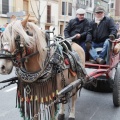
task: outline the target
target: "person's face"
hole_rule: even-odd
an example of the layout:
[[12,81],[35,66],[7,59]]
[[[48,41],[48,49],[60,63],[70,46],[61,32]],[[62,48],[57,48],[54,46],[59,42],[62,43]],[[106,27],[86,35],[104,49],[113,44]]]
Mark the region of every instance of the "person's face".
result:
[[80,21],[84,19],[85,17],[85,15],[83,14],[78,14],[76,15],[79,20]]
[[104,16],[104,12],[96,12],[95,15],[96,18],[102,18]]

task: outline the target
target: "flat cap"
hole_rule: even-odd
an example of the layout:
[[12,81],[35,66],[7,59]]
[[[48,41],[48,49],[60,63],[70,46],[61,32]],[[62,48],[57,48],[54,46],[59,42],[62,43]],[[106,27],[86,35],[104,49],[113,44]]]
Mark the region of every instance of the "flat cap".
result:
[[84,9],[80,8],[76,11],[76,14],[85,14],[86,12]]
[[94,10],[95,13],[100,12],[105,12],[104,8],[97,6],[99,7],[95,7]]

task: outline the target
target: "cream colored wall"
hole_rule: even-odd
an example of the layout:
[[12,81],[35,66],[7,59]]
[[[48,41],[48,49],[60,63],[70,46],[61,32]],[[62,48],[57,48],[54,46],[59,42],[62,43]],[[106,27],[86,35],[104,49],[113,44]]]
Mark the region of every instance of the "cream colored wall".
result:
[[[59,3],[59,23],[58,34],[60,34],[60,25],[63,25],[63,33],[64,31],[65,26],[70,19],[74,17],[73,16],[63,15],[62,14],[62,1],[65,2],[67,2],[67,9],[66,7],[67,11],[68,14],[68,3],[73,3],[73,0],[60,0]],[[64,35],[64,33],[61,34]],[[65,21],[65,22],[64,23],[64,21]]]
[[16,3],[14,3],[15,7],[15,11],[18,12],[23,10],[23,0],[17,0],[13,1]]
[[[3,25],[7,23],[7,18],[8,20],[7,15],[0,15],[0,25]],[[13,11],[14,3],[13,5],[14,0],[9,0],[9,4],[10,8],[9,6],[9,11],[12,12]],[[2,11],[2,5],[0,8],[0,11]],[[2,1],[0,0],[0,6],[2,3]],[[4,17],[3,18],[3,16],[4,16]]]
[[[31,0],[31,3],[30,0],[29,1],[29,7],[28,5],[29,10],[28,10],[33,17],[34,15],[33,11],[34,9],[34,11],[36,16],[38,17],[38,14],[37,7],[39,4],[38,0],[37,3],[35,0]],[[33,6],[33,10],[32,11],[32,8]],[[32,7],[31,6],[32,4]],[[36,7],[36,5],[37,5],[37,6]]]
[[13,5],[15,4],[13,4],[14,0],[9,0],[9,12],[13,12],[14,9]]
[[52,3],[51,6],[51,15],[54,22],[54,25],[53,25],[55,28],[55,35],[58,35],[58,27],[59,29],[58,24],[58,14],[59,8],[58,7],[58,3]]
[[7,22],[7,18],[1,18],[0,16],[0,26],[6,24]]
[[[59,2],[60,6],[59,11],[59,19],[63,21],[64,20],[68,22],[72,17],[73,16],[68,16],[68,3],[73,3],[73,0],[60,0],[60,4]],[[67,2],[67,9],[66,7],[67,11],[67,15],[62,15],[62,1],[65,2]]]
[[40,13],[41,17],[40,21],[40,25],[43,30],[45,30],[45,26],[47,13],[47,7],[45,7],[47,3],[45,0],[42,0],[40,4]]
[[[52,0],[48,2],[48,5],[51,5],[51,15],[53,22],[54,20],[53,24],[48,24],[51,26],[53,26],[50,28],[55,27],[55,34],[58,35],[58,13],[59,9],[58,8],[58,4],[57,0]],[[43,30],[45,30],[45,26],[47,22],[47,1],[45,0],[41,0],[40,9],[41,21],[40,19],[41,23],[40,25]]]

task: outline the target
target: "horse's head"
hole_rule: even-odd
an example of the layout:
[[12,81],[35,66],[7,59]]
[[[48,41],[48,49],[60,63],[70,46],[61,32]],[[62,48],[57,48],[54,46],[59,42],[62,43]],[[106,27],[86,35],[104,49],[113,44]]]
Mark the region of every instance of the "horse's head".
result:
[[7,50],[3,49],[0,51],[0,74],[10,74],[13,68],[13,63],[10,57],[11,57],[11,53]]
[[[16,31],[17,27],[16,29],[18,23],[20,23],[20,21],[13,20],[6,28],[4,32],[1,34],[0,39],[0,74],[10,74],[13,68],[13,63],[12,59],[13,61],[12,55],[14,51],[15,53],[16,48],[15,44],[15,40],[18,36],[19,34],[17,30]],[[21,27],[22,29],[22,25],[25,25],[26,20],[20,24],[18,25],[21,25],[20,29]],[[22,30],[23,32],[23,29]]]
[[[14,64],[12,56],[15,60],[15,53],[17,53],[17,59],[18,59],[21,54],[19,51],[18,46],[22,46],[21,45],[26,49],[27,48],[32,49],[33,52],[38,51],[39,51],[39,53],[42,57],[37,58],[36,61],[38,60],[40,65],[40,68],[42,68],[43,62],[45,60],[46,56],[46,44],[45,37],[43,33],[39,28],[39,27],[32,23],[27,22],[27,19],[29,18],[27,18],[21,22],[20,20],[16,20],[11,22],[6,28],[4,32],[2,34],[0,38],[0,74],[9,74],[12,70]],[[19,35],[19,45],[16,45],[16,40],[18,37]],[[23,52],[21,58],[24,57]],[[28,32],[28,33],[26,32],[27,30]],[[11,55],[8,55],[9,54]]]

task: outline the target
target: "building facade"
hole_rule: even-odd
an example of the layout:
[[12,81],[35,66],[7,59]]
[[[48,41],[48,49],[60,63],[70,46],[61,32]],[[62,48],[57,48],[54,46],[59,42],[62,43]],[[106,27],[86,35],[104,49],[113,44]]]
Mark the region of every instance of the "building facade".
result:
[[94,4],[94,0],[86,0],[87,7],[86,8],[86,17],[88,20],[92,20],[93,18],[93,14]]
[[56,35],[61,34],[63,37],[64,33],[63,32],[65,27],[69,21],[71,19],[76,17],[76,10],[80,8],[82,8],[86,10],[86,18],[89,18],[87,19],[92,20],[94,17],[93,10],[95,6],[99,5],[104,7],[106,11],[106,13],[109,13],[109,15],[115,17],[116,19],[119,18],[120,14],[120,8],[119,10],[120,4],[120,0],[0,0],[0,26],[2,23],[2,25],[9,21],[10,16],[13,14],[14,14],[20,19],[21,19],[28,14],[30,14],[32,19],[44,30],[51,29],[51,27],[55,27],[55,33]]
[[8,18],[6,14],[9,12],[11,12],[15,11],[14,6],[14,0],[0,0],[0,25],[2,25],[6,23],[7,23],[7,18]]
[[113,18],[116,22],[120,22],[120,8],[119,10],[120,6],[120,0],[109,0],[109,16]]
[[59,13],[58,15],[59,11],[59,0],[48,0],[50,1],[46,0],[41,0],[40,5],[40,12],[39,10],[41,18],[40,19],[40,26],[43,30],[47,30],[52,28],[55,27],[55,34],[58,35],[58,25]]
[[109,0],[109,16],[111,17],[115,17],[115,0]]
[[73,0],[59,0],[59,9],[58,16],[59,14],[58,25],[59,25],[58,29],[58,33],[63,36],[64,33],[63,32],[65,27],[70,19],[73,18]]
[[115,21],[118,22],[116,21],[120,22],[120,0],[115,0]]
[[[19,19],[24,19],[22,18],[29,14],[30,14],[30,19],[31,19],[37,23],[39,27],[40,26],[43,30],[49,29],[52,26],[54,26],[56,30],[55,29],[55,34],[58,34],[58,16],[59,16],[58,14],[59,8],[58,6],[59,0],[48,0],[50,1],[46,0],[0,0],[0,24],[6,24],[4,23],[11,21],[9,20],[12,15],[18,16],[16,17]],[[7,8],[6,6],[7,4]]]

